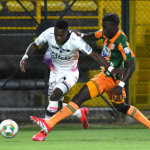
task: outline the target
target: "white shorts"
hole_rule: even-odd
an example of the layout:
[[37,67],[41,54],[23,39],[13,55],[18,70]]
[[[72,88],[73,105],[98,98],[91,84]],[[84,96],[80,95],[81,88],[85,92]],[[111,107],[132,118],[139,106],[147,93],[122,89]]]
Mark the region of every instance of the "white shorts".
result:
[[[59,73],[55,73],[51,71],[50,73],[49,84],[49,88],[48,93],[49,97],[51,95],[53,91],[56,87],[62,90],[63,91],[63,95],[65,95],[68,91],[69,90],[75,85],[79,77],[79,73],[78,69],[73,70],[75,71],[66,71],[62,73],[63,72]],[[63,96],[62,99],[63,101]]]

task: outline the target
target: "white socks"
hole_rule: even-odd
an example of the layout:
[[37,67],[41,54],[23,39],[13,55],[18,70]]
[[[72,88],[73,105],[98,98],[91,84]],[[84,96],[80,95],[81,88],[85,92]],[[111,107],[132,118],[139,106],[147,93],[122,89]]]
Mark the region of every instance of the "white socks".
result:
[[[58,111],[58,101],[49,101],[49,104],[47,108],[47,113],[45,114],[45,119],[48,119],[53,116],[54,114],[56,114],[57,111]],[[48,113],[48,114],[47,114]]]
[[50,103],[47,110],[51,111],[49,112],[54,112],[54,113],[58,111],[58,101],[51,101],[50,99]]

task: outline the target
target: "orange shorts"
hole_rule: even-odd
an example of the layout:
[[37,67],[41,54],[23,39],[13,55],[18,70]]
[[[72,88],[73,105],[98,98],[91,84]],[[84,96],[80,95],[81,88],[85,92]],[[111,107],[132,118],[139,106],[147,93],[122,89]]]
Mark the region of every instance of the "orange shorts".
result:
[[126,98],[126,94],[125,89],[123,86],[123,91],[122,96],[123,94],[123,99],[119,100],[121,101],[116,101],[112,99],[113,95],[114,95],[114,91],[112,90],[110,89],[112,89],[116,86],[117,86],[120,81],[121,80],[114,80],[114,79],[110,77],[105,77],[107,76],[103,73],[99,73],[98,75],[94,76],[95,77],[90,80],[90,81],[86,83],[88,87],[91,97],[92,98],[99,96],[104,93],[106,92],[108,95],[111,101],[115,103],[120,103],[124,102],[124,98]]

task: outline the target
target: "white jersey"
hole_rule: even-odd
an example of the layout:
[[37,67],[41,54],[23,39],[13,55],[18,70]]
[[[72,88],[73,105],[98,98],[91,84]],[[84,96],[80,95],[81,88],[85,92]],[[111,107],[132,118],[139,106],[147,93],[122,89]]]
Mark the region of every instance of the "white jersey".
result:
[[35,41],[36,45],[38,46],[44,43],[48,42],[49,48],[46,54],[50,56],[47,56],[45,54],[45,59],[47,59],[50,57],[50,58],[48,61],[51,71],[55,72],[53,73],[58,73],[66,71],[72,71],[76,69],[77,69],[79,54],[78,50],[88,55],[92,52],[92,48],[85,42],[73,32],[70,33],[70,36],[68,40],[62,45],[57,44],[55,40],[54,31],[54,27],[50,27],[52,28],[49,28],[39,35],[39,36]]

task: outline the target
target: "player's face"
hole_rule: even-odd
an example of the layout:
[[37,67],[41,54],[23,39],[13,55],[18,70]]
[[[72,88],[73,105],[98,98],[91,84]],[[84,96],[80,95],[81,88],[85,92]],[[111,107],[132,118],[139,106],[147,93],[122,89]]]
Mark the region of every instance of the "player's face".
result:
[[115,36],[116,32],[114,25],[112,25],[112,23],[107,21],[103,21],[102,23],[104,35],[108,38],[110,39]]
[[56,43],[62,45],[65,41],[67,38],[68,33],[69,33],[67,29],[59,29],[55,27],[54,32]]

